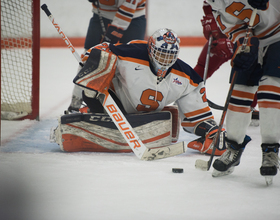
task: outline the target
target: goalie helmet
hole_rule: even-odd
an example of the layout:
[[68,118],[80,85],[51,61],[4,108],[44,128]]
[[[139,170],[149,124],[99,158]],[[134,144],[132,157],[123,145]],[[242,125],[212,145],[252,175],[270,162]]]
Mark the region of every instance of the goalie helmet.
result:
[[159,82],[165,76],[168,69],[169,68],[175,63],[178,57],[179,51],[179,38],[177,38],[177,34],[173,31],[170,29],[165,28],[157,30],[149,39],[148,42],[148,51],[149,57],[154,69],[157,74]]

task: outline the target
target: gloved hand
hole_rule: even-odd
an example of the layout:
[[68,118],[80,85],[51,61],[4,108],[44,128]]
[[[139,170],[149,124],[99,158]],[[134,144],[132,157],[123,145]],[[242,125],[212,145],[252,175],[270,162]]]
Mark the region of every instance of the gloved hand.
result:
[[256,8],[262,10],[266,10],[268,8],[269,4],[269,0],[248,0],[248,3],[254,8]]
[[[222,64],[230,59],[231,59],[233,52],[233,44],[226,38],[219,38],[218,40],[214,40],[212,43],[210,54],[208,70],[206,79],[212,76],[212,75],[215,71],[219,69],[219,68]],[[197,64],[194,68],[194,69],[200,76],[202,79],[204,76],[204,71],[206,63],[206,58],[208,50],[208,45],[209,41],[204,46],[200,54],[198,59]]]
[[203,28],[203,33],[206,39],[209,40],[210,35],[212,35],[214,39],[217,39],[223,36],[223,35],[216,23],[216,21],[214,17],[211,12],[211,14],[209,14],[205,15],[201,21]]
[[248,40],[247,45],[244,51],[242,53],[241,50],[242,44],[244,40],[244,37],[241,37],[234,45],[234,53],[232,58],[231,63],[232,66],[235,71],[245,71],[249,69],[254,63],[257,60],[258,56],[259,41],[257,37],[250,37]]
[[224,62],[232,58],[233,52],[233,44],[229,39],[225,38],[219,38],[218,40],[214,40],[212,43],[210,52],[216,55],[220,58],[225,60]]
[[[199,138],[188,144],[188,147],[194,149],[198,150],[203,153],[210,154],[212,153],[214,139],[217,134],[218,130],[218,126],[214,120],[208,120],[200,123],[194,128],[194,133],[199,136],[201,136],[201,138]],[[216,138],[218,138],[217,143],[218,145],[215,152],[215,155],[221,155],[226,149],[226,145],[225,141],[226,133],[225,129],[222,129],[222,130],[219,137]]]
[[122,38],[123,34],[124,31],[120,28],[118,28],[115,26],[109,24],[108,27],[108,28],[104,37],[102,40],[102,42],[106,42],[114,44],[118,42]]

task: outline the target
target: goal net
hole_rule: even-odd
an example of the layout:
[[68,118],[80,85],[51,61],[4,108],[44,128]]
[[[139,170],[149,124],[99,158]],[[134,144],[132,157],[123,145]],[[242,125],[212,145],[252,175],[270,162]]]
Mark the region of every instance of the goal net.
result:
[[39,65],[40,61],[39,57],[40,45],[40,0],[1,0],[1,119],[15,120],[16,119],[39,119]]

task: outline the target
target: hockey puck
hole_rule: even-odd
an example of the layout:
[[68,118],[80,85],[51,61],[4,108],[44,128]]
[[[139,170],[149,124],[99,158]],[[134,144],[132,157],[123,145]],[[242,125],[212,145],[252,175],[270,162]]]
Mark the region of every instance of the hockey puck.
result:
[[183,173],[183,168],[172,168],[172,172],[175,173]]

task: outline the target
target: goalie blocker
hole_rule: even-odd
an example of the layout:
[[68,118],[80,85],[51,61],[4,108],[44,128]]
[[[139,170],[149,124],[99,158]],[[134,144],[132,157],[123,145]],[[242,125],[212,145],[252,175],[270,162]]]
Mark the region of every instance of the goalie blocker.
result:
[[[59,144],[61,150],[69,152],[87,151],[94,152],[133,152],[116,127],[109,115],[101,113],[77,113],[75,114],[70,114],[61,116],[57,127],[51,131],[50,137],[50,141]],[[129,114],[125,116],[139,137],[148,148],[154,148],[169,145],[178,141],[179,129],[180,123],[178,115],[178,110],[176,106],[167,106],[161,112],[157,112],[140,114]]]

